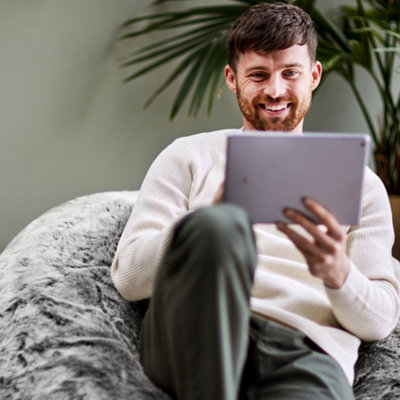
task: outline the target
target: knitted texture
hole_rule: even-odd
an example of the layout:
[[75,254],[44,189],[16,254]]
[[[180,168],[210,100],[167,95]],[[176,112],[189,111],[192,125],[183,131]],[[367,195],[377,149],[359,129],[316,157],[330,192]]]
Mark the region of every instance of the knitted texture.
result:
[[[151,383],[145,375],[140,364],[137,348],[139,342],[140,326],[148,302],[130,303],[122,299],[116,291],[110,280],[110,267],[118,241],[136,199],[136,192],[108,192],[81,197],[66,203],[49,211],[31,223],[14,239],[0,256],[0,398],[14,400],[54,400],[105,399],[166,400],[170,398]],[[377,343],[363,345],[356,370],[355,390],[356,400],[383,400],[400,399],[400,326],[387,340]]]

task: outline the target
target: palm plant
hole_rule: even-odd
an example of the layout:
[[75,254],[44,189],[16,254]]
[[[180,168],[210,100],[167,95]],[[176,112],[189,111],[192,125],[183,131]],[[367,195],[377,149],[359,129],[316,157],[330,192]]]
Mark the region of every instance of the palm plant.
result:
[[[400,194],[400,99],[399,88],[395,85],[400,83],[400,67],[398,62],[400,53],[400,0],[357,0],[354,6],[342,7],[338,25],[343,37],[343,42],[324,40],[325,32],[317,27],[320,38],[320,54],[322,59],[326,61],[325,72],[336,71],[348,82],[356,98],[367,124],[374,143],[376,168],[389,193]],[[375,117],[369,110],[360,90],[360,84],[357,78],[357,66],[367,72],[375,85],[377,95],[380,99],[382,108]]]
[[[338,18],[335,22],[318,10],[315,0],[299,0],[287,1],[283,2],[296,4],[308,12],[313,19],[319,38],[318,57],[324,65],[325,77],[332,71],[339,73],[349,84],[359,104],[371,134],[375,149],[377,170],[386,186],[389,193],[400,193],[400,96],[394,93],[393,83],[396,75],[396,56],[400,55],[399,49],[400,39],[400,0],[355,0],[355,6],[340,7]],[[125,82],[136,79],[147,73],[172,62],[172,70],[167,78],[155,91],[145,103],[146,108],[160,94],[172,84],[179,83],[177,93],[171,107],[170,118],[173,120],[185,102],[189,101],[188,116],[195,117],[198,113],[203,102],[207,100],[207,112],[211,113],[214,102],[224,87],[223,69],[226,63],[225,43],[230,28],[235,20],[249,7],[261,0],[232,0],[232,4],[196,7],[184,10],[150,14],[128,20],[122,27],[121,40],[134,39],[152,32],[172,31],[172,34],[137,50],[122,63],[122,67],[136,68],[126,77]],[[382,101],[382,110],[375,122],[358,87],[356,66],[365,69],[376,85],[377,92]],[[170,0],[157,0],[155,4],[166,2]]]

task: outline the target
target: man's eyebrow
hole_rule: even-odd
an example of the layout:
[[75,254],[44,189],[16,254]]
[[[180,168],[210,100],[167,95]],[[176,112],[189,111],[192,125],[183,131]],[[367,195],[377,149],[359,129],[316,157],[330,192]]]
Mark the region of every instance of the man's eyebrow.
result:
[[245,72],[250,72],[256,70],[267,70],[267,68],[266,67],[262,65],[258,66],[257,65],[255,66],[251,66],[245,69]]
[[304,64],[300,63],[289,63],[291,64],[286,64],[282,67],[287,68],[304,68]]
[[[278,68],[282,69],[295,68],[299,68],[303,69],[306,67],[301,63],[291,63],[287,64],[284,64]],[[254,65],[256,66],[251,66],[245,69],[245,73],[247,73],[256,70],[266,70],[270,69],[265,66],[261,65]]]

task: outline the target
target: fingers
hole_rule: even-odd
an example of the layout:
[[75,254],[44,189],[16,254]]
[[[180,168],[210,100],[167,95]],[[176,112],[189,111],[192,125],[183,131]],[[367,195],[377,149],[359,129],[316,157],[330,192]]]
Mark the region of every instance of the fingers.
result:
[[[329,227],[325,225],[317,225],[306,217],[299,213],[288,209],[285,213],[285,216],[294,223],[298,224],[304,228],[312,237],[314,239],[314,243],[318,248],[322,248],[329,252],[335,252],[337,249],[337,240],[342,240],[340,235],[340,239],[334,236],[331,236],[331,233]],[[294,235],[295,232],[288,227],[285,228],[290,229],[292,238],[298,240],[302,236],[298,234]],[[314,247],[313,249],[312,253],[315,253]]]
[[312,237],[315,239],[312,241],[307,238],[294,230],[287,225],[279,221],[276,225],[278,230],[285,234],[293,243],[303,254],[307,260],[313,259],[313,262],[326,262],[328,255],[332,253],[335,254],[338,250],[338,246],[336,242],[329,238],[323,238],[322,236],[318,238]]
[[[318,228],[321,232],[325,229],[328,234],[332,237],[337,240],[341,240],[343,237],[343,232],[340,224],[333,214],[319,203],[309,198],[305,198],[303,201],[304,206],[323,224],[318,226]],[[307,230],[307,226],[312,229],[316,225],[303,215],[295,210],[287,209],[284,212],[285,216],[294,223],[303,225]]]
[[342,245],[345,238],[344,234],[339,223],[330,211],[325,208],[319,203],[310,199],[305,199],[303,202],[306,208],[320,220],[324,225],[318,225],[299,212],[289,209],[285,210],[284,214],[290,221],[303,227],[312,237],[311,241],[287,226],[287,224],[278,223],[277,228],[288,236],[296,246],[300,250],[321,259],[323,255],[320,250],[332,254],[337,253]]
[[317,217],[319,221],[327,227],[329,235],[338,240],[341,240],[343,237],[343,233],[340,224],[333,214],[319,203],[309,198],[303,199],[303,203],[307,209]]
[[350,270],[350,264],[346,252],[346,237],[339,223],[331,212],[318,203],[307,198],[304,202],[307,209],[323,223],[323,226],[318,225],[299,212],[289,209],[284,212],[285,216],[292,222],[301,226],[311,237],[288,226],[288,224],[281,222],[276,223],[276,228],[287,236],[304,256],[309,268],[311,274],[323,280],[324,284],[329,287],[338,288],[343,284]]
[[320,249],[313,243],[292,229],[286,224],[281,222],[277,222],[276,225],[277,229],[286,235],[302,253],[306,256],[313,256],[319,258],[320,253]]

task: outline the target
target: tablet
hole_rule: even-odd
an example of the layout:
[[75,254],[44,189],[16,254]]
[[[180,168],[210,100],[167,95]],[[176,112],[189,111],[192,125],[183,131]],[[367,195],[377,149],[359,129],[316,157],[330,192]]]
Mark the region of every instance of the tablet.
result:
[[312,214],[308,212],[301,202],[304,197],[309,197],[319,202],[331,211],[342,225],[355,225],[359,222],[364,171],[370,144],[369,135],[347,134],[307,133],[301,136],[286,133],[252,132],[245,132],[241,134],[228,135],[224,200],[238,205],[246,209],[254,223],[274,223],[279,220],[289,222],[283,215],[283,210],[287,207],[299,210],[311,219],[315,220]]

